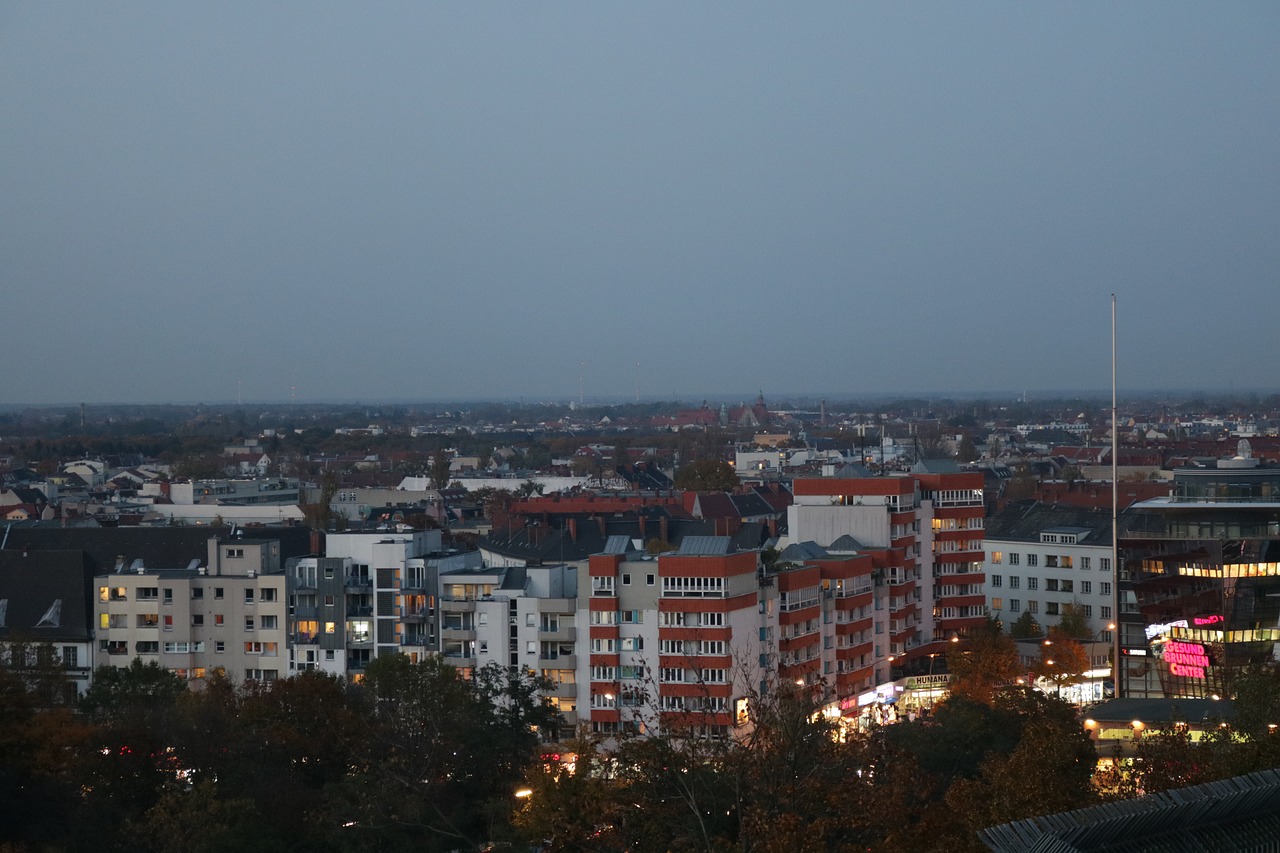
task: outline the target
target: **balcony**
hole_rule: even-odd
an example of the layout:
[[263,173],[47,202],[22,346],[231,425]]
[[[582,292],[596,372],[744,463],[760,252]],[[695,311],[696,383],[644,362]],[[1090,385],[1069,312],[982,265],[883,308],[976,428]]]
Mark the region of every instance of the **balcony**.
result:
[[343,583],[344,589],[372,589],[372,582],[369,577],[363,576],[348,575],[344,577]]
[[428,645],[428,636],[424,634],[407,634],[400,639],[400,645],[406,647],[424,647]]
[[348,605],[345,612],[347,617],[369,617],[373,615],[373,609],[372,605]]
[[551,657],[539,657],[537,663],[537,669],[577,669],[577,656],[572,654],[567,655],[561,654],[556,654]]
[[292,642],[296,645],[317,645],[319,642],[319,635],[316,633],[300,633],[292,634]]
[[571,643],[576,641],[576,627],[569,625],[562,625],[553,630],[548,630],[545,628],[540,628],[538,636],[539,640],[553,642],[569,642]]
[[420,623],[425,621],[428,617],[428,610],[424,607],[411,608],[406,606],[401,608],[401,613],[400,615],[401,621],[409,623]]

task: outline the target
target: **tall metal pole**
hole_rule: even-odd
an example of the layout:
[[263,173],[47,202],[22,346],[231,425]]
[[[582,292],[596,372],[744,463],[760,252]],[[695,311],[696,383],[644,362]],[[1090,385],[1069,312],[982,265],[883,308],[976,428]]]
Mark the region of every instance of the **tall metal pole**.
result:
[[1118,542],[1118,434],[1116,366],[1116,298],[1113,292],[1111,299],[1111,461],[1112,487],[1112,591],[1114,632],[1112,654],[1113,659],[1112,670],[1115,694],[1115,698],[1124,698],[1121,675],[1122,668],[1121,649],[1122,626],[1120,604],[1121,599]]

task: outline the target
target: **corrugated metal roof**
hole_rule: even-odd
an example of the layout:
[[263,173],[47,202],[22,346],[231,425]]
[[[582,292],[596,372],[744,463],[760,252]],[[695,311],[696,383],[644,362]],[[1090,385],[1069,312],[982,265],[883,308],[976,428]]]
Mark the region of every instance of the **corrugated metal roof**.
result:
[[631,549],[631,542],[630,537],[623,535],[610,535],[607,539],[602,553],[609,555],[619,555],[628,553]]
[[1268,770],[1233,778],[1072,811],[1012,822],[978,832],[979,838],[989,849],[1003,853],[1082,853],[1087,850],[1110,853],[1155,853],[1159,851],[1203,851],[1209,853],[1225,850],[1280,850],[1280,771]]
[[685,556],[711,556],[724,555],[729,553],[731,541],[730,537],[720,536],[685,536],[681,543],[677,554]]

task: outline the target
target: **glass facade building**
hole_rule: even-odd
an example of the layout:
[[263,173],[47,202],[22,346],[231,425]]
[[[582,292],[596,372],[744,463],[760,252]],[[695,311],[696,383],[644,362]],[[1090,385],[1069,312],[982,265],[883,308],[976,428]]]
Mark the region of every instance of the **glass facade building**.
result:
[[1219,460],[1211,467],[1177,469],[1171,496],[1138,503],[1120,519],[1117,594],[1120,637],[1120,696],[1135,698],[1203,698],[1231,696],[1233,676],[1248,665],[1277,659],[1280,648],[1280,466],[1263,465],[1243,448],[1241,457]]

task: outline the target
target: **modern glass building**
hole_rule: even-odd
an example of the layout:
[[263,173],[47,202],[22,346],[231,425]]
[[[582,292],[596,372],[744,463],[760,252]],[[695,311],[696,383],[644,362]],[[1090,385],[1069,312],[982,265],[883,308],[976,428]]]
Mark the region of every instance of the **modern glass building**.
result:
[[1251,457],[1247,442],[1242,442],[1238,456],[1176,471],[1172,495],[1137,504],[1120,519],[1117,589],[1121,657],[1119,695],[1133,698],[1226,697],[1232,694],[1232,679],[1243,667],[1280,658],[1280,466],[1266,465]]

